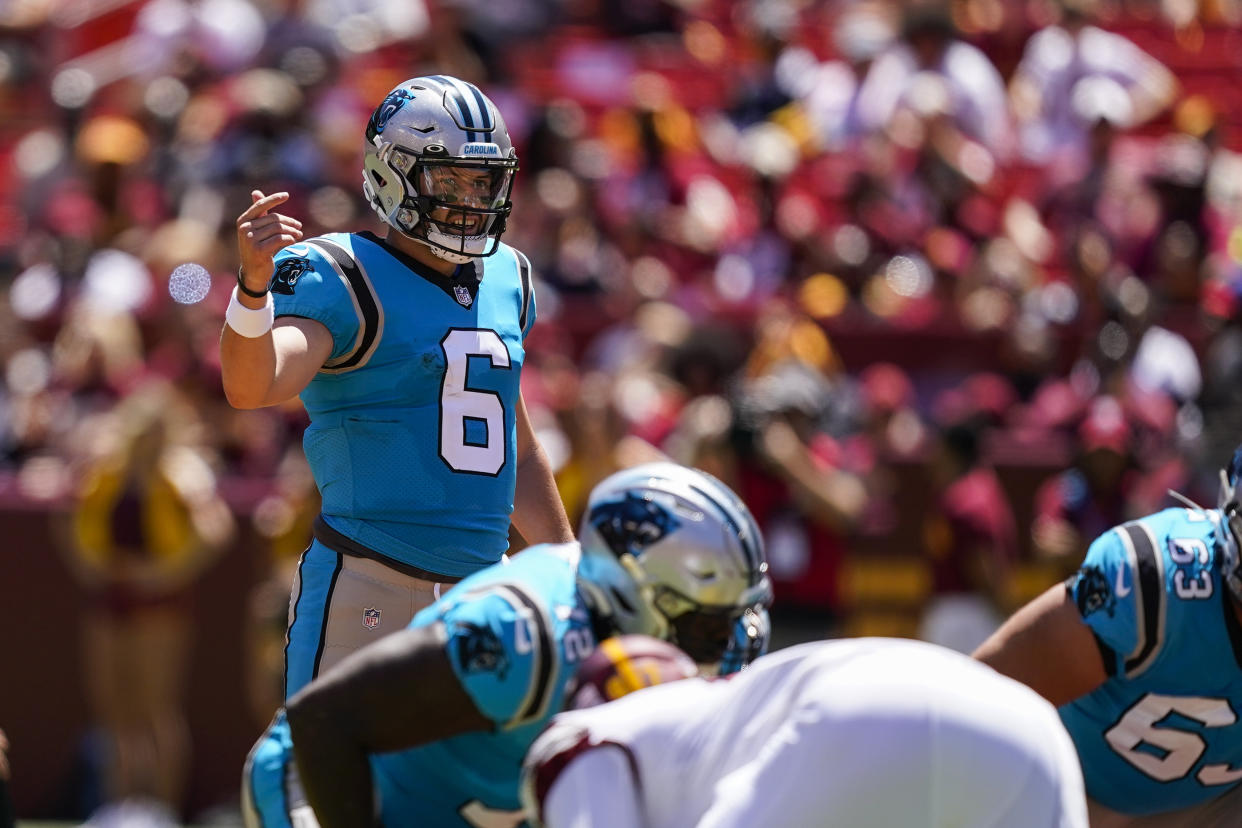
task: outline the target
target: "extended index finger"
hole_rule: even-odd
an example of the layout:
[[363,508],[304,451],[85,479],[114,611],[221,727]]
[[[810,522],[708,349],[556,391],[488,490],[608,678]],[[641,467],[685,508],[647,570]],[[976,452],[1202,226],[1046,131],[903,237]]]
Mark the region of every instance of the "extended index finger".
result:
[[289,196],[289,192],[278,192],[262,197],[249,206],[238,218],[239,223],[247,221],[263,215],[269,210],[278,205],[288,200]]

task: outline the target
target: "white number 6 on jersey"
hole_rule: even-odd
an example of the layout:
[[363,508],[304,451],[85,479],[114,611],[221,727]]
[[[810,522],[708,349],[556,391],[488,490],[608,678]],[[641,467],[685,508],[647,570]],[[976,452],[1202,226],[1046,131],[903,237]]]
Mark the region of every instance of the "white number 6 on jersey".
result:
[[[447,362],[440,397],[440,456],[453,471],[496,476],[503,466],[506,458],[506,437],[504,404],[498,393],[467,388],[470,357],[488,358],[493,369],[510,370],[510,358],[508,350],[498,334],[491,329],[451,329],[440,343]],[[467,442],[468,422],[481,423],[485,436],[482,442]]]

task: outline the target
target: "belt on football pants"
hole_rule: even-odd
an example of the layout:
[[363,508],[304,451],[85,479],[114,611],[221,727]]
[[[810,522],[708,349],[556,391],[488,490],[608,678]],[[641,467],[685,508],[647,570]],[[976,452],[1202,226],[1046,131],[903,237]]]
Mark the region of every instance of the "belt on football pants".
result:
[[406,576],[434,583],[456,584],[462,578],[432,572],[391,558],[365,546],[333,529],[320,514],[314,518],[313,530],[314,537],[331,550],[343,555],[373,560]]

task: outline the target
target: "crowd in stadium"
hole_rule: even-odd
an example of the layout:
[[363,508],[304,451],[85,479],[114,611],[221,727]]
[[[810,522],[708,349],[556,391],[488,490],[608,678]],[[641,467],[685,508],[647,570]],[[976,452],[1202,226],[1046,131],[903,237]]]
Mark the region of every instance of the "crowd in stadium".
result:
[[[92,651],[140,651],[174,675],[185,617],[110,636],[104,619],[137,608],[168,612],[247,520],[271,544],[274,578],[287,584],[292,558],[304,548],[317,498],[303,455],[301,405],[237,411],[222,394],[218,340],[239,263],[233,223],[256,186],[291,193],[282,211],[303,221],[306,234],[381,227],[362,196],[362,127],[387,90],[411,75],[442,72],[476,83],[504,114],[520,163],[505,241],[531,258],[539,318],[528,339],[521,391],[574,525],[593,486],[616,470],[663,457],[711,471],[743,497],[763,530],[774,583],[774,640],[873,633],[919,636],[969,653],[1018,605],[1076,569],[1090,541],[1113,525],[1168,505],[1171,488],[1207,504],[1242,425],[1242,160],[1238,157],[1240,8],[1227,0],[1087,0],[912,2],[469,0],[387,3],[373,0],[161,0],[103,3],[17,0],[0,8],[0,357],[0,491],[15,501],[75,508],[69,559],[98,604]],[[176,518],[149,568],[114,566],[98,549],[102,505],[137,467],[168,466],[193,518]],[[101,710],[117,701],[107,665],[90,666]],[[172,767],[163,796],[175,802],[185,782]],[[262,607],[280,626],[286,592]],[[166,729],[174,745],[183,726],[169,709]]]

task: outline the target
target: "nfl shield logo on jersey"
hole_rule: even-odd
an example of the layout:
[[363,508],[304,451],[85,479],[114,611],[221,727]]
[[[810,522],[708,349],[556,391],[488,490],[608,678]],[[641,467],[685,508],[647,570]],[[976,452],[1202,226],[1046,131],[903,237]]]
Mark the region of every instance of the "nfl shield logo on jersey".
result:
[[366,629],[374,629],[379,626],[381,618],[381,610],[374,608],[365,608],[363,612],[363,624]]
[[467,287],[462,285],[454,285],[453,288],[455,297],[459,304],[468,309],[472,304],[473,300]]

